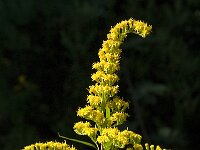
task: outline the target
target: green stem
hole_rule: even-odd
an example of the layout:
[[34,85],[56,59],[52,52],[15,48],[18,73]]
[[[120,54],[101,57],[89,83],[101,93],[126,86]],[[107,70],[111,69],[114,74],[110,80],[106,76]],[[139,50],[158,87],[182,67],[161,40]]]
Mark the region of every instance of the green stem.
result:
[[110,117],[110,109],[107,105],[106,107],[106,118],[109,119]]
[[98,145],[96,141],[92,138],[91,139],[95,144],[96,145],[98,150],[100,150]]

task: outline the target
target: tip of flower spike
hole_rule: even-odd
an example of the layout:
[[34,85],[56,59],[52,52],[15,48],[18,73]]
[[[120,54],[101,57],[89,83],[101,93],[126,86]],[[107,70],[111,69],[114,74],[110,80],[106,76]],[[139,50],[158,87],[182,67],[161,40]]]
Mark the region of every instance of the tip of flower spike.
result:
[[135,20],[133,24],[134,29],[136,33],[144,38],[150,34],[152,30],[152,26],[147,24],[148,23],[145,23],[139,20],[140,21]]

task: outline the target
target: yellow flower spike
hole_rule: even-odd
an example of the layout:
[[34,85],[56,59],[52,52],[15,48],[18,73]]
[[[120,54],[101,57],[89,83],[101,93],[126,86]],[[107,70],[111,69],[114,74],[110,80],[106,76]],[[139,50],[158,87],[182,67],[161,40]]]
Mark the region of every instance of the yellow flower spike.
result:
[[[135,33],[143,37],[145,37],[150,33],[151,27],[141,21],[137,21],[133,19],[122,21],[122,22],[111,28],[110,32],[107,36],[108,39],[105,41],[103,41],[102,47],[99,51],[98,56],[99,54],[100,61],[93,64],[92,68],[97,70],[97,72],[92,74],[91,77],[93,81],[98,82],[94,85],[90,86],[88,90],[90,94],[87,99],[91,107],[87,106],[85,108],[81,109],[77,112],[78,115],[86,119],[92,120],[97,123],[98,126],[104,125],[103,129],[98,138],[99,143],[104,144],[102,143],[108,143],[102,146],[108,149],[110,145],[108,141],[108,137],[111,140],[117,139],[117,135],[121,135],[118,140],[118,147],[124,147],[130,141],[134,142],[139,143],[141,139],[141,136],[129,131],[119,132],[117,128],[112,129],[110,128],[105,128],[113,125],[111,124],[117,125],[121,124],[125,121],[129,114],[124,113],[125,109],[130,105],[126,102],[116,96],[119,90],[119,86],[114,84],[119,80],[119,77],[114,73],[120,69],[119,65],[120,55],[122,51],[119,46],[122,44],[128,33]],[[107,122],[107,125],[105,126],[104,122]],[[106,115],[106,117],[103,116]]]
[[[78,132],[79,133],[90,136],[95,135],[99,130],[99,135],[96,140],[100,144],[102,149],[108,150],[112,149],[123,148],[129,144],[133,144],[134,148],[138,150],[144,150],[140,144],[141,140],[141,136],[131,131],[125,130],[121,132],[116,128],[111,128],[123,123],[129,115],[124,113],[125,109],[130,105],[115,95],[119,92],[119,87],[116,83],[118,82],[119,78],[115,72],[120,69],[120,55],[122,51],[120,47],[126,37],[128,33],[135,33],[145,38],[150,32],[152,27],[141,21],[137,21],[133,19],[129,19],[117,24],[116,26],[112,27],[107,37],[107,41],[103,41],[102,47],[99,51],[98,54],[100,61],[92,64],[92,69],[96,69],[97,71],[91,75],[92,80],[97,83],[89,87],[88,91],[90,95],[87,97],[87,101],[90,105],[80,109],[77,111],[77,115],[86,119],[94,121],[97,124],[94,126],[98,128],[86,127]],[[74,128],[76,131],[77,133],[77,128]]]
[[72,146],[71,148],[68,144],[64,143],[56,142],[49,141],[51,142],[43,143],[39,143],[33,144],[29,146],[24,147],[24,149],[22,150],[52,150],[50,149],[55,150],[77,150]]

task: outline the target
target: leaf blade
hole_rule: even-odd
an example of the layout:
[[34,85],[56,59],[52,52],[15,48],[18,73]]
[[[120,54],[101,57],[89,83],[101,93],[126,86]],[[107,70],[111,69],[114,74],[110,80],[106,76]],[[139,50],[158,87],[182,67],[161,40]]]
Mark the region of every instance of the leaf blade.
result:
[[70,140],[75,142],[83,144],[94,148],[97,149],[97,147],[93,144],[88,142],[75,139],[70,138],[63,136],[61,136],[58,132],[59,137],[63,138],[64,139]]

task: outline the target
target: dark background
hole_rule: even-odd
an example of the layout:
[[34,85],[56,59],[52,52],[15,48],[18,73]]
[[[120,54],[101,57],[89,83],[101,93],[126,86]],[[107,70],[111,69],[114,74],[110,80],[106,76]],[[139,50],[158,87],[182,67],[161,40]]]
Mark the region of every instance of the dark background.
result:
[[[68,137],[88,140],[88,137],[77,136],[73,130],[74,123],[82,119],[76,117],[77,108],[86,105],[87,89],[92,83],[90,77],[92,71],[91,67],[93,62],[98,61],[98,50],[111,27],[122,20],[132,18],[144,20],[153,26],[153,33],[145,39],[135,35],[129,35],[122,47],[123,51],[119,76],[120,95],[130,102],[130,107],[128,111],[130,117],[124,126],[142,135],[145,142],[153,143],[176,150],[200,149],[199,141],[200,99],[200,53],[199,49],[200,37],[200,0],[168,0],[164,1],[156,0],[86,0],[0,0],[0,149],[7,150],[14,150],[39,141],[42,142],[52,140],[63,141],[57,133]],[[83,145],[79,146],[74,143],[77,148],[84,149]]]

